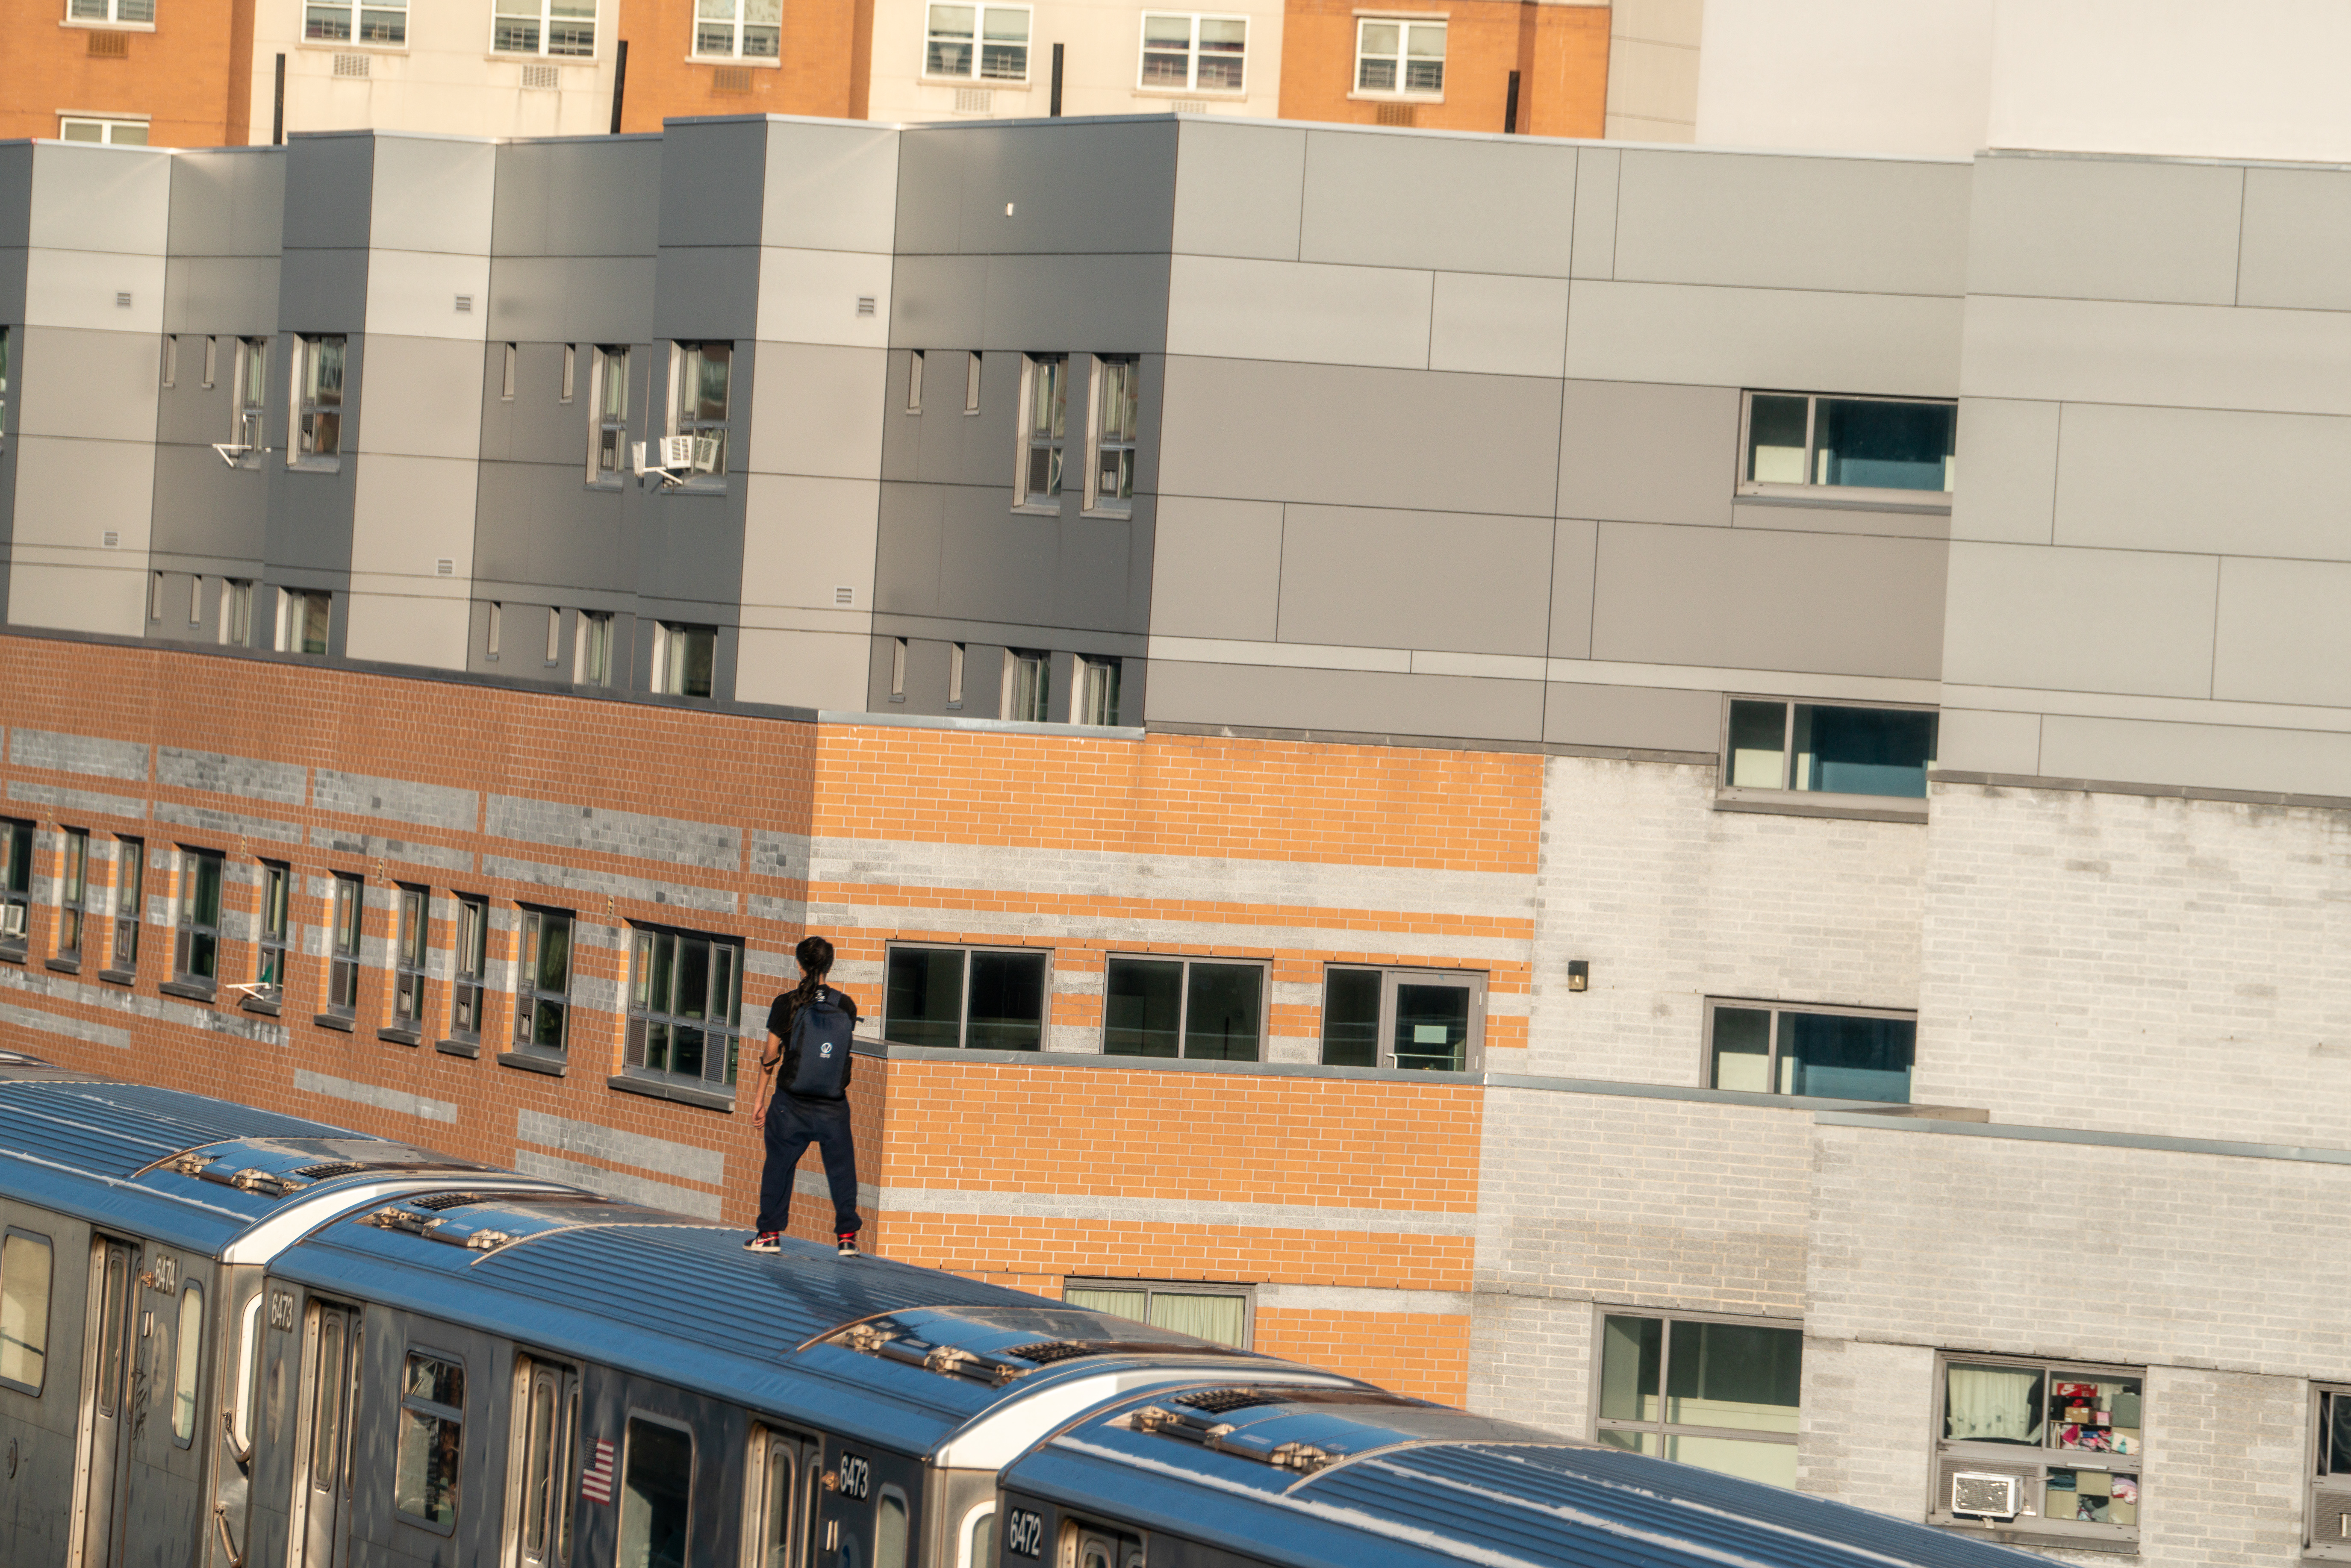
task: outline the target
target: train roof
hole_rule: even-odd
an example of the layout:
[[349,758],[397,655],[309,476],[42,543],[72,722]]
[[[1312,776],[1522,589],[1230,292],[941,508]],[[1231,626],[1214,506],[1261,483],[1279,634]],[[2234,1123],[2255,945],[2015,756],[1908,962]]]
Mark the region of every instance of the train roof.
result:
[[1241,1383],[1131,1398],[1075,1422],[1007,1469],[1004,1487],[1087,1514],[1113,1497],[1124,1522],[1309,1568],[1426,1568],[1466,1563],[1499,1568],[2017,1568],[2043,1558],[1845,1504],[1368,1389],[1309,1390]]

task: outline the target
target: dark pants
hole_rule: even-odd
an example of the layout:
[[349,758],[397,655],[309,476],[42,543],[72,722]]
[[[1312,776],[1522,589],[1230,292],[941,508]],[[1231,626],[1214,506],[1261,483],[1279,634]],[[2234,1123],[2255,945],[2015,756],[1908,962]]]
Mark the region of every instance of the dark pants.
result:
[[766,1115],[764,1130],[767,1155],[761,1185],[758,1232],[780,1232],[787,1229],[796,1167],[811,1142],[820,1149],[835,1209],[834,1231],[852,1234],[862,1227],[857,1210],[857,1186],[848,1102],[807,1100],[778,1092]]

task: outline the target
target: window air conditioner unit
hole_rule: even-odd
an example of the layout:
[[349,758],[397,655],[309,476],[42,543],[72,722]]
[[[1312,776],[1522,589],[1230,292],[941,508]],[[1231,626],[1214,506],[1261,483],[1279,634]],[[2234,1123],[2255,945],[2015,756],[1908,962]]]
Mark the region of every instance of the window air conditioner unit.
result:
[[25,905],[11,904],[0,906],[0,938],[21,940],[25,938],[26,931],[26,909]]
[[1984,1472],[1958,1472],[1952,1473],[1949,1511],[1955,1515],[2012,1518],[2020,1512],[2022,1479],[2016,1476]]
[[718,436],[704,435],[692,438],[691,467],[694,472],[708,474],[715,471],[719,458],[721,442]]
[[660,438],[661,467],[666,470],[683,470],[692,468],[695,453],[695,437],[689,436],[664,436]]

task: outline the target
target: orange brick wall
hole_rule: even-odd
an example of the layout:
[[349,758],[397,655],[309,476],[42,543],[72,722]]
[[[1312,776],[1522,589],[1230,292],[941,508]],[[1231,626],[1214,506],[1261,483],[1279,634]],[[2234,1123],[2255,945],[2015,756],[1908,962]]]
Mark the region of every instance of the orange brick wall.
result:
[[[1529,0],[1445,0],[1444,4],[1416,5],[1402,15],[1444,18],[1447,24],[1446,78],[1442,103],[1413,102],[1409,123],[1418,128],[1497,132],[1506,130],[1509,72],[1520,72],[1519,131],[1523,134],[1595,139],[1604,133],[1610,24],[1608,7],[1533,4]],[[1284,16],[1280,114],[1287,119],[1344,123],[1379,123],[1380,101],[1353,98],[1358,7],[1341,0],[1288,0]]]
[[[250,62],[235,57],[240,41],[250,50],[252,0],[158,0],[153,30],[59,26],[67,9],[62,0],[16,0],[0,13],[0,139],[58,137],[60,113],[150,117],[150,145],[209,147],[244,139],[241,86],[249,79]],[[124,44],[124,57],[97,57],[90,53],[93,35]]]
[[776,63],[732,66],[692,57],[695,0],[622,0],[617,37],[629,42],[629,55],[622,130],[625,132],[658,132],[666,118],[762,113],[860,119],[865,114],[865,59],[870,50],[872,0],[793,0],[784,7],[781,51]]

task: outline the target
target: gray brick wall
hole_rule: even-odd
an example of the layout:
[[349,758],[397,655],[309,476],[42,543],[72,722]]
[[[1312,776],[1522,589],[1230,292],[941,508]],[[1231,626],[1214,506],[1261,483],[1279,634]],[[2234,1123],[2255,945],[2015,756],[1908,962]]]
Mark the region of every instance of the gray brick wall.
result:
[[557,906],[577,906],[580,894],[595,899],[608,894],[676,907],[682,912],[697,911],[733,915],[737,904],[734,892],[670,883],[601,871],[486,854],[482,858],[483,873],[533,884],[549,890],[545,902]]
[[220,838],[246,837],[290,846],[302,844],[304,833],[300,825],[273,818],[265,818],[167,800],[155,803],[153,819],[161,825],[183,827]]
[[1798,1482],[1800,1489],[1869,1509],[1915,1520],[1925,1518],[1932,1479],[1935,1349],[1930,1346],[1827,1338],[1810,1333],[1803,1347]]
[[1588,1300],[1512,1294],[1482,1289],[1473,1296],[1470,1314],[1473,1347],[1467,1398],[1468,1407],[1479,1413],[1529,1422],[1573,1436],[1584,1436],[1589,1427],[1594,1309]]
[[743,855],[740,831],[730,827],[502,795],[489,797],[485,825],[489,835],[567,849],[592,851],[727,873],[738,872]]
[[319,809],[455,831],[471,832],[479,825],[480,798],[475,791],[414,781],[382,779],[319,768],[313,780],[312,803]]
[[14,766],[84,774],[126,780],[144,781],[148,776],[148,748],[145,745],[17,727],[8,734],[8,758]]
[[12,779],[7,784],[7,797],[11,801],[37,806],[46,806],[63,812],[143,819],[148,813],[148,801],[105,793]]
[[308,770],[301,767],[250,758],[163,747],[157,749],[156,779],[160,784],[297,806],[306,804]]

